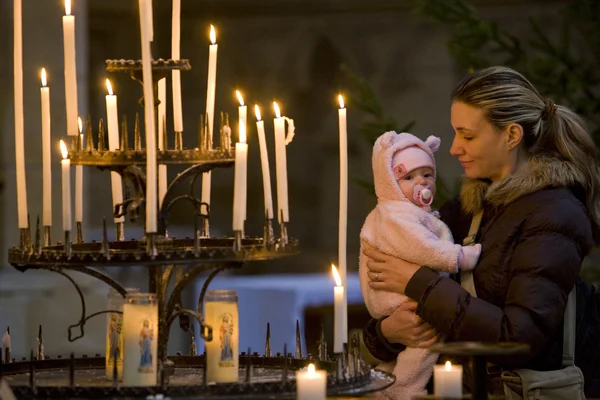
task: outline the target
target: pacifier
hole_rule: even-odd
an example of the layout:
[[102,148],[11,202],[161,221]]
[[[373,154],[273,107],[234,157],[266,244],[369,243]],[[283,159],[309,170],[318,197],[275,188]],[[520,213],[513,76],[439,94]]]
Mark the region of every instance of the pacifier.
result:
[[414,187],[413,197],[414,201],[422,206],[428,206],[432,204],[433,200],[433,193],[429,188],[419,184]]

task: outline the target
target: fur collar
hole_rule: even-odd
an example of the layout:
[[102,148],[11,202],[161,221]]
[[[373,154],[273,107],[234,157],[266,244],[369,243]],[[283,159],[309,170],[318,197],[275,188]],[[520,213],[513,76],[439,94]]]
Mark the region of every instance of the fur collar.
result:
[[483,209],[484,201],[494,206],[505,206],[523,196],[546,188],[586,186],[585,178],[575,167],[572,163],[547,156],[532,156],[524,167],[500,181],[493,183],[484,180],[466,179],[462,186],[460,194],[462,209],[469,214],[473,214]]

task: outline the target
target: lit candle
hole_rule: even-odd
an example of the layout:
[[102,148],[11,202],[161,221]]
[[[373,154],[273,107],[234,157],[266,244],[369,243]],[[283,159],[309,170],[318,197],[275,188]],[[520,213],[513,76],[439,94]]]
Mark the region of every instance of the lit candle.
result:
[[42,184],[43,188],[43,226],[52,226],[52,189],[51,166],[51,121],[50,106],[49,87],[47,87],[47,79],[46,70],[42,68],[41,76],[42,86],[40,90],[41,96],[42,140],[42,166],[43,180]]
[[262,121],[259,107],[255,104],[255,112],[257,120],[257,129],[260,149],[262,173],[264,194],[264,200],[266,215],[268,219],[273,219],[273,207],[271,187],[271,180],[270,175],[268,154],[264,126],[264,121]]
[[280,222],[289,222],[288,196],[287,173],[287,162],[285,136],[285,120],[281,116],[280,110],[277,103],[273,102],[276,116],[274,120],[274,130],[275,144],[277,192],[278,220]]
[[[75,183],[75,222],[82,222],[83,218],[83,165],[76,165],[75,170],[76,174],[75,175],[76,182]],[[83,127],[82,121],[80,117],[77,118],[78,124],[78,131],[80,136],[80,140],[83,141],[83,135],[81,134]]]
[[344,286],[337,268],[332,263],[332,273],[335,281],[334,294],[334,353],[342,353],[343,351],[344,336],[344,330],[348,330],[344,320],[345,312],[344,306],[345,292]]
[[243,232],[246,206],[247,186],[247,166],[248,146],[246,142],[246,138],[245,125],[239,125],[239,142],[236,143],[235,152],[234,192],[233,213],[233,230]]
[[[164,143],[166,136],[166,131],[165,133],[166,126],[165,122],[166,118],[166,78],[161,78],[158,83],[158,98],[159,102],[158,109],[158,147],[159,151],[164,151],[167,143]],[[159,207],[163,206],[161,205],[167,189],[167,168],[165,164],[158,164],[158,197]]]
[[[210,35],[211,44],[209,47],[209,60],[208,67],[207,90],[206,112],[207,116],[209,149],[212,149],[213,145],[214,117],[216,83],[217,63],[217,54],[218,46],[216,43],[216,33],[214,28],[211,24]],[[201,201],[206,204],[210,205],[211,189],[211,171],[204,173],[203,172]]]
[[463,368],[459,365],[452,365],[449,360],[443,365],[435,365],[433,374],[434,380],[434,395],[437,396],[449,398],[462,398],[462,380]]
[[[120,145],[119,140],[118,106],[117,101],[117,96],[113,94],[113,90],[110,81],[106,78],[106,83],[108,94],[106,97],[107,123],[108,133],[108,143],[110,152],[118,149]],[[122,182],[120,174],[111,170],[112,201],[113,199],[113,211],[117,205],[123,203]],[[120,216],[122,217],[114,218],[114,222],[124,222],[124,216]]]
[[76,64],[75,31],[75,19],[71,12],[71,0],[65,0],[65,16],[63,16],[64,62],[65,87],[67,135],[71,136],[75,136],[79,134],[77,123],[78,113],[77,79]]
[[[338,111],[339,131],[340,163],[339,215],[338,238],[338,259],[340,270],[340,275],[344,286],[346,286],[347,267],[347,247],[348,189],[348,167],[347,144],[347,129],[346,110],[343,97],[340,95],[338,96],[340,107]],[[344,293],[343,309],[344,321],[344,343],[348,343],[347,330],[347,293]]]
[[146,233],[155,233],[157,230],[157,189],[156,146],[156,134],[154,112],[154,98],[151,63],[151,53],[150,44],[152,36],[151,2],[147,0],[139,0],[140,14],[141,39],[142,57],[143,82],[145,126],[146,152]]
[[[172,70],[172,83],[174,130],[176,132],[183,132],[182,110],[181,87],[181,70]],[[180,60],[180,30],[181,0],[173,0],[172,11],[172,54],[171,58],[174,60]],[[159,119],[159,130],[162,123],[162,119]],[[160,195],[158,199],[163,199]]]
[[315,370],[315,366],[311,362],[308,366],[306,370],[300,370],[296,372],[297,400],[320,400],[326,398],[327,380],[327,372],[324,370]]
[[[243,131],[244,138],[244,142],[246,142],[247,122],[247,107],[244,102],[243,98],[240,92],[236,89],[236,95],[240,104],[238,108],[239,127],[240,139]],[[243,219],[245,222],[247,215],[247,208],[246,193],[246,189],[244,189],[243,215]],[[244,176],[248,176],[246,171]],[[247,166],[247,159],[246,164]]]
[[19,228],[24,229],[28,227],[28,215],[25,164],[24,135],[23,95],[23,76],[22,43],[22,5],[21,0],[14,0],[14,83],[14,114],[16,175],[17,196],[18,218],[18,222]]
[[62,178],[62,198],[63,230],[66,231],[71,231],[72,226],[71,217],[71,205],[70,170],[70,160],[68,157],[68,151],[66,146],[63,140],[60,140],[60,147],[63,159],[61,160]]

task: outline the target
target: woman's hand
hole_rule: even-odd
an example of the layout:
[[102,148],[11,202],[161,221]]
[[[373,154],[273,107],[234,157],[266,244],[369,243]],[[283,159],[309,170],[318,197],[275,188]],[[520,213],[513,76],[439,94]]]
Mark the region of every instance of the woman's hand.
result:
[[407,299],[389,316],[381,322],[381,330],[384,337],[391,343],[400,343],[408,347],[419,348],[427,348],[438,341],[438,335],[434,328],[415,314],[417,303],[411,299]]
[[367,264],[368,274],[370,280],[369,285],[373,290],[383,290],[397,293],[404,294],[408,282],[420,266],[389,255],[381,252],[366,242],[364,244],[363,254],[368,258]]

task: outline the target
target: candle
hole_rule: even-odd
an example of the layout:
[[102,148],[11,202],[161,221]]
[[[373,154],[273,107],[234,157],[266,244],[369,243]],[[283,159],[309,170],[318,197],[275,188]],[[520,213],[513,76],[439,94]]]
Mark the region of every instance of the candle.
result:
[[434,395],[443,397],[460,398],[462,397],[462,380],[463,368],[459,365],[452,365],[449,360],[443,365],[435,365],[433,373],[434,381]]
[[[108,94],[106,98],[107,126],[108,130],[108,144],[110,152],[118,149],[120,145],[119,140],[118,106],[117,100],[117,96],[113,94],[113,90],[110,81],[106,78],[106,83]],[[111,171],[111,179],[113,211],[117,205],[123,203],[122,182],[120,174],[114,171]],[[114,222],[124,222],[124,216],[120,216],[122,217],[114,218]]]
[[344,322],[345,308],[344,309],[345,293],[344,286],[339,273],[335,265],[332,264],[332,273],[335,281],[334,294],[334,353],[343,353],[343,343],[348,343],[344,341],[344,330],[347,330],[347,326]]
[[[172,70],[172,85],[174,129],[175,132],[183,132],[182,110],[181,87],[181,70]],[[172,54],[171,58],[174,60],[180,60],[180,30],[181,0],[173,0],[172,11]],[[159,119],[159,125],[162,125],[162,119]],[[163,199],[160,195],[158,199]]]
[[70,160],[68,157],[68,151],[66,146],[63,140],[60,140],[60,147],[63,159],[61,160],[62,178],[62,198],[63,230],[66,231],[71,231],[72,226],[71,219],[71,205],[70,170]]
[[287,179],[287,162],[285,136],[285,120],[281,116],[280,110],[277,103],[273,102],[276,116],[274,120],[274,126],[276,165],[277,194],[278,218],[278,222],[289,222],[288,196]]
[[[75,218],[76,222],[82,222],[83,218],[83,165],[76,165],[75,168],[76,172],[75,177]],[[78,129],[80,137],[80,142],[83,143],[83,135],[81,134],[83,126],[82,121],[80,117],[77,118],[78,124]]]
[[[242,131],[243,130],[244,142],[246,142],[247,122],[247,107],[244,103],[243,97],[240,92],[236,89],[236,95],[240,104],[238,108],[239,127],[240,137],[241,139]],[[244,200],[242,204],[243,208],[243,219],[245,222],[247,215],[246,187],[245,184],[244,191]],[[244,172],[244,176],[247,176],[247,172]],[[247,155],[246,157],[246,166],[247,164]],[[247,148],[245,153],[247,154]]]
[[14,67],[14,113],[16,176],[17,194],[18,220],[19,228],[24,229],[28,227],[28,218],[25,165],[24,134],[23,95],[22,25],[22,5],[21,0],[14,0]]
[[238,298],[237,294],[235,290],[207,290],[204,304],[204,314],[206,323],[213,327],[213,340],[206,343],[206,357],[207,362],[206,377],[207,382],[224,383],[238,382],[239,376],[239,321]]
[[155,294],[147,293],[128,293],[123,306],[123,345],[124,349],[123,370],[123,386],[155,386],[157,382],[157,367],[158,363],[157,344],[159,335],[158,328],[158,308]]
[[[166,78],[161,78],[158,83],[158,98],[159,102],[158,109],[158,149],[161,151],[165,150],[166,145],[165,141],[166,135],[166,122],[165,124],[166,116]],[[162,207],[162,203],[167,189],[167,168],[165,164],[158,164],[158,196],[159,208]]]
[[262,121],[259,107],[255,104],[255,112],[257,120],[257,129],[260,149],[264,196],[264,202],[265,206],[266,218],[271,219],[273,218],[273,207],[271,187],[271,180],[270,175],[268,154],[265,135],[264,125],[264,121]]
[[233,231],[243,231],[245,219],[247,189],[247,164],[248,146],[246,142],[246,137],[245,126],[240,124],[239,129],[239,141],[235,147],[235,161],[234,184],[233,220]]
[[75,136],[79,134],[77,127],[78,109],[77,84],[76,59],[75,36],[75,20],[73,15],[71,15],[71,0],[65,0],[65,16],[63,16],[63,30],[64,52],[65,95],[66,103],[66,116],[67,134],[70,136]]
[[157,230],[157,180],[156,157],[156,134],[154,112],[154,97],[151,64],[151,54],[150,43],[152,35],[151,29],[152,25],[151,16],[151,2],[147,0],[139,0],[142,56],[143,82],[145,126],[146,152],[146,233],[155,233]]
[[315,366],[311,362],[308,366],[306,370],[300,370],[296,372],[297,400],[320,400],[326,398],[327,380],[327,374],[325,370],[315,370]]
[[52,189],[51,166],[51,121],[50,106],[49,87],[47,87],[47,79],[46,70],[42,68],[41,76],[42,86],[40,89],[41,97],[42,138],[42,167],[43,179],[42,184],[43,188],[43,213],[42,220],[44,226],[52,226]]
[[[340,178],[339,201],[338,249],[338,260],[340,269],[340,273],[343,285],[346,286],[347,267],[347,247],[348,189],[348,167],[347,144],[347,131],[346,110],[343,97],[340,95],[338,96],[340,107],[338,111],[339,133],[340,159]],[[344,321],[344,343],[348,343],[347,330],[347,293],[344,293],[343,309]]]
[[[214,117],[216,83],[217,61],[217,54],[218,46],[216,43],[216,33],[214,28],[211,24],[210,35],[211,44],[209,47],[209,58],[207,84],[207,94],[206,109],[208,128],[208,133],[209,149],[212,149],[213,145]],[[201,202],[211,205],[210,204],[211,190],[211,171],[203,173]],[[209,210],[203,210],[206,212]]]

